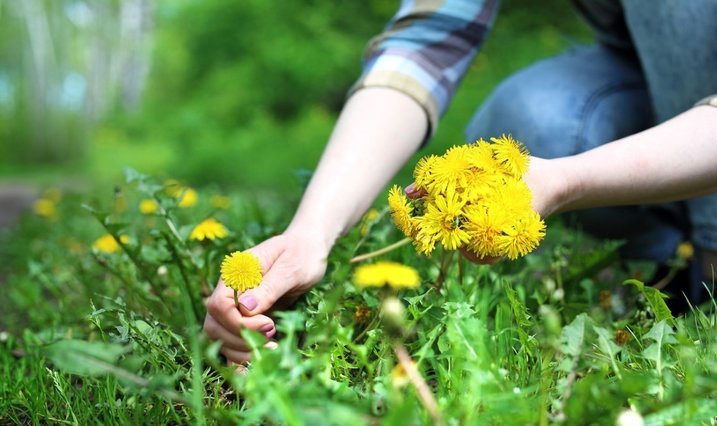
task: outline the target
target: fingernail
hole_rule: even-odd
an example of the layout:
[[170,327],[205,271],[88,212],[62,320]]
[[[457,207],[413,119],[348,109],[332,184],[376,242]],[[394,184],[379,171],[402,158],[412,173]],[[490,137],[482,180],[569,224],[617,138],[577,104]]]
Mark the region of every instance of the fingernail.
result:
[[268,324],[266,324],[261,327],[260,327],[258,331],[265,333],[270,331],[274,329],[274,325],[270,323]]
[[249,295],[247,295],[240,298],[239,297],[239,302],[246,310],[251,311],[257,307],[258,303],[255,298]]
[[268,331],[263,334],[269,339],[273,337],[274,336],[276,332],[275,328],[272,327],[271,330]]
[[404,192],[408,195],[414,194],[416,191],[416,189],[414,183],[410,183],[405,189]]

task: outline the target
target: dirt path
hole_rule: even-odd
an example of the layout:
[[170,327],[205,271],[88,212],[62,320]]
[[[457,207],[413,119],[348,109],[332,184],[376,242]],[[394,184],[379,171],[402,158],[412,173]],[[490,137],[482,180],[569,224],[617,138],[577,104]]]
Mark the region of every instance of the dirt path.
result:
[[[33,203],[39,195],[39,190],[29,185],[17,184],[0,184],[0,241],[3,234],[18,221],[22,214],[30,210]],[[2,265],[0,265],[0,288],[5,281]],[[5,262],[0,258],[0,262]]]
[[39,193],[38,189],[28,185],[18,184],[0,184],[0,231],[11,226],[16,223],[22,213],[30,209],[34,200],[38,197]]

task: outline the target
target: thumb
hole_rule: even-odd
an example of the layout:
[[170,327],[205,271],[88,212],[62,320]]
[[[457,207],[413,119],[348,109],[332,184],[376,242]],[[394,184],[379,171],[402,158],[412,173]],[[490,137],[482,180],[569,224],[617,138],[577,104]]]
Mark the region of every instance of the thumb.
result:
[[275,277],[278,275],[271,270],[269,270],[258,287],[246,291],[238,297],[239,307],[242,314],[246,316],[251,316],[263,313],[269,310],[284,293],[278,284],[279,280]]
[[264,274],[262,281],[258,287],[243,292],[238,298],[240,311],[243,315],[250,316],[267,311],[276,301],[282,294],[275,283],[281,282],[274,277],[275,273],[274,264],[283,251],[282,240],[280,236],[276,236],[267,240],[248,250],[254,254],[259,260]]
[[414,181],[413,183],[409,184],[404,190],[404,192],[409,199],[415,199],[420,198],[426,195],[427,193],[424,189],[418,188],[415,183]]

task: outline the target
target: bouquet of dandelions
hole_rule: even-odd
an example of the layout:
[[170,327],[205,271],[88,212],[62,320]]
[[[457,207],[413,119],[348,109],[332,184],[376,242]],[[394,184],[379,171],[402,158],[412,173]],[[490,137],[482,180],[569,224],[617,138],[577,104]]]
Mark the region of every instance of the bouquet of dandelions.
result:
[[528,167],[529,155],[524,146],[510,136],[503,135],[499,138],[491,138],[492,144],[482,139],[473,144],[452,147],[441,156],[430,155],[421,159],[414,169],[415,188],[426,195],[416,199],[408,199],[400,187],[395,186],[389,191],[388,203],[392,218],[399,229],[412,240],[418,252],[429,256],[439,243],[446,250],[466,249],[481,257],[505,257],[516,259],[534,250],[545,235],[545,225],[539,214],[531,208],[532,194],[522,178]]

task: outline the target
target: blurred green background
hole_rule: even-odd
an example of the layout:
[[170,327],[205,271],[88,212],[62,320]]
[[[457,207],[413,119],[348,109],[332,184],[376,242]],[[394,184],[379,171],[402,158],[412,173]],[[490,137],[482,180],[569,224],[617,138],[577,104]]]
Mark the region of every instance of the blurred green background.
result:
[[[109,186],[120,180],[125,165],[160,178],[176,178],[198,186],[212,182],[230,190],[263,191],[298,195],[300,177],[315,166],[350,85],[359,76],[361,56],[370,37],[379,33],[399,5],[399,1],[373,0],[353,1],[183,0],[0,0],[0,181],[27,182],[39,185]],[[473,111],[502,78],[537,59],[560,52],[572,44],[590,42],[590,33],[567,0],[505,0],[493,30],[444,119],[432,144],[416,155],[443,151],[449,145],[463,142],[463,129]],[[408,182],[413,160],[397,178],[397,182]]]

